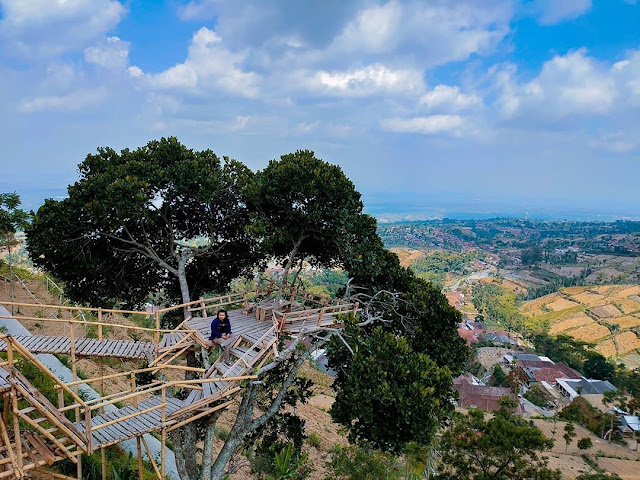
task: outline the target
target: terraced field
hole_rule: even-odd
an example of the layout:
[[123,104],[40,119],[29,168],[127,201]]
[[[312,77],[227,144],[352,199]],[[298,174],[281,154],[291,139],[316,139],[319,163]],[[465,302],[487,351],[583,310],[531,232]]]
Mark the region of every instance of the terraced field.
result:
[[593,343],[597,351],[608,357],[637,357],[633,353],[640,353],[640,285],[602,285],[587,287],[570,287],[558,292],[525,303],[522,307],[523,314],[537,323],[548,323],[550,335],[565,334],[577,339]]

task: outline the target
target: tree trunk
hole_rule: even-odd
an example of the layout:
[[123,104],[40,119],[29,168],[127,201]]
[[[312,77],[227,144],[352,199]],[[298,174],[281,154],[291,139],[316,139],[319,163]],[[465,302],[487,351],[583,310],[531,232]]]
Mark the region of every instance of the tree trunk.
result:
[[[309,357],[311,352],[322,346],[326,341],[320,339],[314,346],[298,357],[282,383],[278,392],[271,404],[261,416],[252,420],[259,388],[259,382],[251,382],[245,390],[234,425],[226,442],[211,468],[211,480],[220,480],[224,474],[224,469],[237,447],[242,443],[245,437],[263,425],[279,411],[286,393],[294,381],[301,366]],[[264,373],[271,366],[265,366],[257,374]],[[296,350],[292,349],[289,355],[295,355]]]
[[[236,448],[240,445],[248,433],[254,410],[259,387],[258,383],[251,383],[245,390],[242,401],[237,414],[236,420],[223,447],[215,461],[210,467],[210,480],[220,480],[224,474],[224,469]],[[208,468],[205,463],[202,468]]]
[[[178,268],[178,279],[183,303],[188,303],[191,301],[189,288],[186,275],[186,265],[188,258],[184,255],[180,257]],[[188,307],[183,307],[183,315],[185,319],[189,317]]]
[[[10,301],[13,302],[15,301],[14,294],[13,271],[13,260],[11,254],[11,240],[9,240],[8,250],[9,272],[10,295]],[[11,315],[14,316],[14,305],[11,305]]]
[[306,237],[305,235],[301,235],[290,252],[285,267],[282,281],[281,281],[276,299],[277,305],[281,301],[283,292],[288,280],[288,275],[293,264],[295,260],[295,257],[303,241]]

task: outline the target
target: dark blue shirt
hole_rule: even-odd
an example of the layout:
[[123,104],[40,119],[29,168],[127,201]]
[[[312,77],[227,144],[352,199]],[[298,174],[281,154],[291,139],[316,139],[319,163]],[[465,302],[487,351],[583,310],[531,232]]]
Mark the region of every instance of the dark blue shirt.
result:
[[213,340],[215,338],[221,338],[223,334],[231,334],[231,328],[230,321],[227,317],[224,324],[221,323],[220,319],[216,316],[211,324],[211,331],[210,340]]

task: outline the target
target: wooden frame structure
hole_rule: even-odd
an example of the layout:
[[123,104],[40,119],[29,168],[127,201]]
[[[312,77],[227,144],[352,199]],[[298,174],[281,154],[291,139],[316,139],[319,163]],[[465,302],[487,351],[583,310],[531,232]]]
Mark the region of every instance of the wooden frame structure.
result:
[[[102,477],[106,479],[105,448],[128,439],[136,438],[139,474],[142,475],[143,448],[158,478],[165,478],[165,446],[167,433],[231,405],[243,381],[256,378],[255,371],[277,352],[277,340],[282,333],[294,335],[306,327],[332,327],[340,325],[340,315],[358,312],[358,304],[331,300],[290,289],[284,292],[285,301],[274,301],[275,284],[247,292],[200,299],[151,312],[56,305],[31,304],[0,301],[4,305],[37,311],[39,315],[20,314],[8,317],[28,322],[42,322],[45,312],[54,312],[44,320],[65,327],[65,334],[56,336],[32,335],[0,335],[0,352],[7,352],[0,360],[0,397],[3,419],[0,429],[0,478],[24,478],[30,470],[40,470],[66,458],[77,465],[76,479],[82,476],[82,455],[100,450],[103,462]],[[212,311],[227,308],[237,340],[230,350],[234,360],[231,365],[223,364],[220,357],[207,369],[187,366],[184,357],[188,351],[199,351],[208,344]],[[69,355],[72,381],[64,383],[35,355],[42,353]],[[51,382],[57,392],[57,403],[41,394],[21,371],[27,363]],[[77,361],[86,357],[95,358],[100,374],[92,378],[79,379]],[[174,310],[184,310],[190,315],[174,329],[161,329],[163,315]],[[156,461],[143,436],[153,432],[160,433],[160,462]],[[126,367],[123,372],[104,374],[105,358],[118,358]],[[115,316],[126,317],[133,314],[153,322],[154,328],[114,320]],[[92,386],[98,393],[97,398],[87,399],[81,392],[80,385]],[[264,316],[256,316],[261,305],[269,305],[270,321]],[[192,380],[175,379],[175,371],[197,376]],[[142,374],[152,375],[151,383],[143,384],[137,380]],[[53,478],[72,478],[52,472],[46,472]],[[122,332],[120,340],[112,337],[115,330]],[[114,389],[116,380],[127,387]],[[71,318],[59,318],[62,311]]]

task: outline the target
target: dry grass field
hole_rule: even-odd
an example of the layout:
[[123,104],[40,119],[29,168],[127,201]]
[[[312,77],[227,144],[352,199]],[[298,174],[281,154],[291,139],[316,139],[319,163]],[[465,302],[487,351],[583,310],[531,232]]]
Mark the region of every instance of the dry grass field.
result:
[[[522,306],[521,311],[534,322],[546,322],[550,327],[549,331],[550,335],[566,334],[580,340],[596,343],[596,351],[608,357],[622,357],[640,351],[640,340],[632,329],[640,331],[640,285],[602,285],[587,287],[570,287],[549,295],[527,302]],[[618,325],[619,329],[614,329],[612,325]],[[610,330],[614,330],[613,337]]]
[[597,317],[601,318],[618,317],[621,313],[614,305],[608,304],[610,305],[603,305],[595,307],[591,309],[592,313],[596,315]]
[[574,307],[579,304],[575,302],[564,298],[560,298],[546,305],[546,307],[554,311],[559,311]]
[[572,337],[579,340],[590,342],[596,342],[610,335],[610,332],[608,328],[604,326],[594,322],[594,323],[572,330],[569,332]]
[[590,307],[594,307],[600,305],[606,304],[605,296],[600,294],[589,292],[584,292],[579,294],[572,296],[572,299]]
[[617,346],[618,351],[618,355],[624,355],[632,352],[640,348],[640,340],[634,332],[630,331],[627,331],[622,333],[615,336],[614,340]]
[[606,357],[613,357],[617,355],[617,350],[615,342],[611,337],[601,342],[596,345],[595,350],[602,355]]
[[577,316],[566,319],[558,322],[551,325],[550,332],[552,335],[556,335],[578,327],[585,326],[596,323],[595,321],[583,313],[582,313]]
[[611,319],[610,320],[611,323],[615,323],[619,325],[623,329],[631,328],[636,327],[640,325],[640,318],[633,316],[626,315],[628,316],[623,316]]

